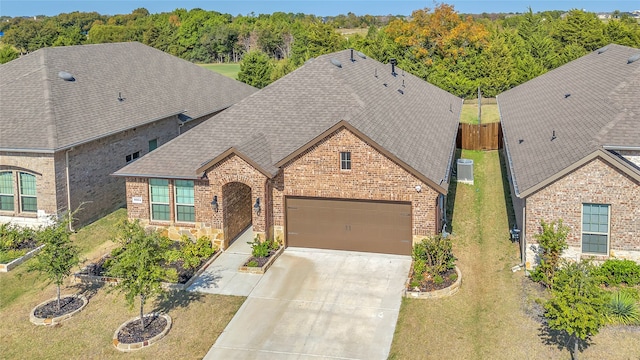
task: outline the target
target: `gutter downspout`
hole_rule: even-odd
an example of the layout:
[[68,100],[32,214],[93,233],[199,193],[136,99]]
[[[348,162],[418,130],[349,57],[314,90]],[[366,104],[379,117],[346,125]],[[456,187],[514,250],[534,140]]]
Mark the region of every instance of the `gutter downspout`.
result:
[[75,232],[74,228],[73,227],[73,222],[71,206],[70,184],[69,167],[69,152],[73,150],[74,150],[74,148],[70,148],[65,151],[65,161],[66,161],[65,165],[66,181],[67,203],[68,214],[69,218],[69,222],[68,227],[71,232]]
[[520,266],[524,267],[526,273],[527,269],[526,268],[526,197],[524,200],[523,198],[524,204],[522,211],[523,212],[522,217],[522,227],[520,240],[521,250],[521,258],[522,262]]

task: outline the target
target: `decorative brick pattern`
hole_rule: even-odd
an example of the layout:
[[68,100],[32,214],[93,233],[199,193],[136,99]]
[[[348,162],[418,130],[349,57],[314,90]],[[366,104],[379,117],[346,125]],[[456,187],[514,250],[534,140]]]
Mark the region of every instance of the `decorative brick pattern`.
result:
[[570,258],[589,257],[581,254],[582,203],[610,204],[610,256],[623,257],[640,261],[640,205],[640,185],[627,176],[600,159],[595,159],[545,188],[529,196],[526,200],[526,220],[527,268],[531,268],[535,262],[535,250],[538,245],[533,235],[541,231],[540,220],[550,221],[560,219],[571,229],[567,239],[570,248],[563,255]]

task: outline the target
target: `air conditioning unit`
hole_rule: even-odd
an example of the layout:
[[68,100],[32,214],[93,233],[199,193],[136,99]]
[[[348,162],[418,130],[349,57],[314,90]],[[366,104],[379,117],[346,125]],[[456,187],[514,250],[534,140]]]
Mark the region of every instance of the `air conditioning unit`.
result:
[[473,159],[457,159],[457,182],[473,185],[474,184],[473,165]]

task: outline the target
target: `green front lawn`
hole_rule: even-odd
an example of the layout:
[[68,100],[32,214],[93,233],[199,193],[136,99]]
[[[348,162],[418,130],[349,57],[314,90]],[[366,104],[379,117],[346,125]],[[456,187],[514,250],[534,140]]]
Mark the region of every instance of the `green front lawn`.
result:
[[[173,318],[173,326],[166,338],[148,348],[132,354],[121,353],[112,346],[112,336],[116,329],[131,317],[137,316],[138,308],[130,310],[120,294],[107,292],[108,287],[91,286],[73,283],[72,278],[68,279],[62,289],[63,294],[82,293],[89,298],[89,303],[85,309],[68,320],[54,327],[35,326],[29,320],[29,313],[34,306],[55,296],[55,286],[41,279],[36,272],[27,272],[31,259],[8,273],[0,273],[0,317],[4,326],[0,326],[0,359],[84,359],[129,358],[133,355],[137,359],[202,359],[244,301],[244,297],[213,295],[185,292],[173,292],[164,300],[149,303],[145,310],[166,312]],[[79,230],[72,238],[81,250],[81,261],[88,262],[110,251],[116,245],[110,240],[115,231],[115,224],[126,217],[126,209],[121,209]]]

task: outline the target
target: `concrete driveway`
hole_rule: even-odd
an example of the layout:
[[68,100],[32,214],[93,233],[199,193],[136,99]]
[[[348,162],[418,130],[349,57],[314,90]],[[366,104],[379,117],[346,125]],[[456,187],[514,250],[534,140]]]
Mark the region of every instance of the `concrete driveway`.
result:
[[386,359],[389,353],[401,302],[401,297],[412,259],[408,256],[389,255],[310,249],[288,248],[261,279],[205,357],[207,359]]

